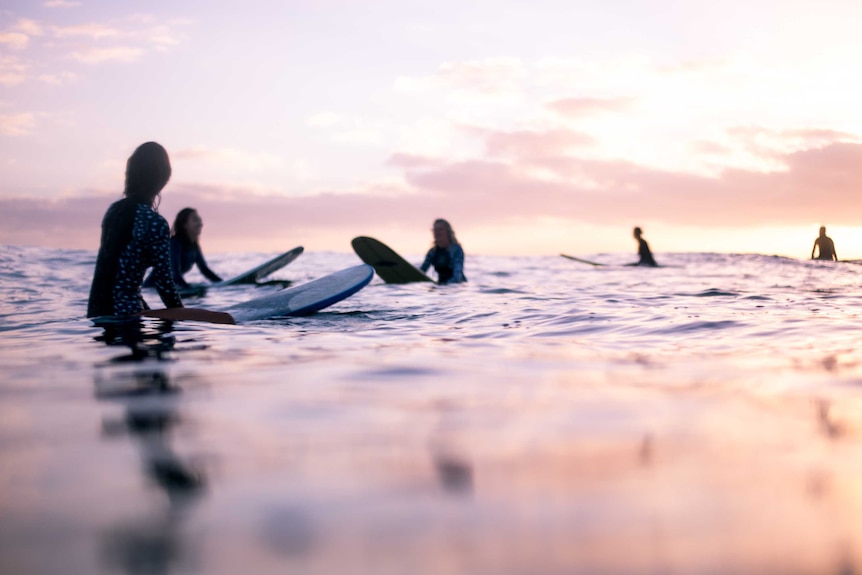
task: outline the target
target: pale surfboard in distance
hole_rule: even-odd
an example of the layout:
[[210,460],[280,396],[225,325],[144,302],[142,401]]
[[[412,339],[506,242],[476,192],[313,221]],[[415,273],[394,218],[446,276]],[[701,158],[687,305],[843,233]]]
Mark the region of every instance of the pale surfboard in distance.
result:
[[254,268],[229,279],[211,284],[209,287],[222,287],[240,284],[253,284],[268,276],[289,264],[302,254],[304,250],[303,246],[298,246]]
[[608,264],[599,263],[569,255],[560,253],[560,255],[565,258],[574,261],[594,266],[605,266]]
[[560,256],[573,261],[586,264],[597,267],[628,268],[681,268],[684,266],[676,265],[671,265],[659,264],[655,266],[643,266],[636,262],[625,264],[606,264],[592,261],[561,253]]

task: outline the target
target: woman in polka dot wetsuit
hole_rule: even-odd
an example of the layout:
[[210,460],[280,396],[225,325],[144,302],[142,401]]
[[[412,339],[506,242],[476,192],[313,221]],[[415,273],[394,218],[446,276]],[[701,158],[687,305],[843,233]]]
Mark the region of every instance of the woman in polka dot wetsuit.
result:
[[167,152],[162,146],[154,142],[148,142],[138,147],[127,161],[124,198],[109,206],[102,223],[101,242],[89,298],[87,317],[114,316],[119,318],[135,316],[148,307],[141,296],[141,288],[146,270],[152,266],[155,286],[166,307],[184,307],[171,275],[170,235],[168,223],[155,209],[162,190],[170,178],[171,168]]

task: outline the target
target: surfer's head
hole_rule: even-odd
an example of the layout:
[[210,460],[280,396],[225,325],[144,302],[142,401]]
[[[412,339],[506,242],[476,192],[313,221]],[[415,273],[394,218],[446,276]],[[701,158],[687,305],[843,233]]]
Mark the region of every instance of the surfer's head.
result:
[[171,231],[172,235],[177,236],[187,243],[197,243],[201,234],[203,223],[202,219],[196,210],[190,207],[186,207],[179,211],[176,216]]
[[126,168],[124,196],[137,199],[150,205],[156,205],[156,200],[162,190],[169,180],[171,175],[171,166],[167,152],[160,144],[153,142],[148,142],[139,146],[128,159]]
[[825,226],[821,226],[819,230],[819,236],[821,237],[825,237],[826,235],[826,230]]
[[633,236],[638,239],[642,236],[642,229],[639,227],[635,227],[633,231]]
[[439,248],[447,248],[451,245],[459,245],[452,227],[446,219],[438,219],[434,221],[432,230],[433,232],[435,246]]

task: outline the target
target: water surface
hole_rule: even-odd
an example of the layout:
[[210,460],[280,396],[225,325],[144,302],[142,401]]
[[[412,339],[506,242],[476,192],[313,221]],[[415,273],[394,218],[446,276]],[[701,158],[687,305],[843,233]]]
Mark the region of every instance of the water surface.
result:
[[[96,252],[0,246],[0,572],[5,573],[435,573],[853,573],[860,562],[862,355],[857,349],[862,266],[754,255],[656,254],[666,268],[592,267],[556,257],[468,257],[466,286],[386,285],[377,280],[351,298],[311,317],[275,319],[234,326],[146,321],[144,330],[151,357],[133,362],[128,348],[99,341],[105,333],[83,318]],[[308,252],[273,276],[296,284],[360,263],[353,254]],[[217,309],[279,289],[273,286],[216,289],[186,304]],[[210,255],[210,266],[226,277],[255,266],[275,253]],[[608,263],[626,263],[626,255],[583,254]]]

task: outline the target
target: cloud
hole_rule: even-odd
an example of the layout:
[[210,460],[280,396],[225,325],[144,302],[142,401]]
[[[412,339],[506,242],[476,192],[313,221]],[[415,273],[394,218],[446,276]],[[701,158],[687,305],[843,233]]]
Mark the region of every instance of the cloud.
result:
[[4,45],[13,49],[22,50],[28,46],[30,37],[25,34],[17,32],[0,32],[0,45]]
[[20,114],[0,115],[0,134],[8,136],[22,136],[32,133],[36,123],[37,114],[31,113],[18,113]]
[[47,8],[71,8],[81,6],[81,2],[72,1],[68,0],[48,0],[42,4]]
[[221,169],[231,171],[253,172],[265,169],[270,169],[283,166],[286,162],[280,157],[271,153],[256,153],[234,148],[221,148],[215,149],[201,146],[177,150],[172,156],[176,160],[184,160],[196,162],[204,162],[218,165]]
[[486,144],[486,150],[492,156],[498,156],[520,158],[531,157],[566,156],[570,150],[594,145],[597,141],[590,135],[569,130],[557,129],[559,130],[540,131],[491,132],[487,135]]
[[38,80],[44,83],[58,86],[63,85],[77,77],[75,74],[68,72],[62,72],[55,74],[41,74],[38,76]]
[[491,95],[520,90],[526,78],[528,68],[518,59],[496,58],[490,59],[440,64],[434,75],[401,77],[395,80],[395,88],[402,91],[424,91],[436,89],[447,89]]
[[339,115],[329,112],[322,112],[313,115],[306,120],[308,126],[326,128],[335,126],[343,120]]
[[12,49],[19,50],[23,50],[29,47],[30,43],[31,37],[43,35],[42,27],[38,22],[28,19],[19,19],[17,22],[5,30],[0,32],[0,46],[6,46]]
[[99,40],[106,38],[116,38],[122,36],[122,31],[116,27],[97,23],[89,23],[85,24],[64,26],[52,26],[51,31],[53,36],[60,39],[74,37],[81,37]]
[[[837,225],[857,225],[862,202],[858,189],[862,189],[862,144],[834,143],[823,147],[791,153],[782,158],[786,171],[767,173],[745,170],[728,170],[715,178],[654,169],[623,161],[604,161],[573,158],[507,162],[485,159],[453,162],[401,155],[390,158],[390,166],[404,170],[404,184],[336,192],[324,191],[311,195],[290,197],[260,194],[248,189],[195,185],[172,185],[165,191],[162,210],[167,215],[189,204],[202,210],[210,229],[219,229],[219,238],[208,238],[208,244],[226,249],[253,249],[253,245],[286,245],[302,237],[324,234],[348,240],[355,235],[396,227],[425,230],[429,220],[442,214],[464,230],[493,226],[501,228],[549,218],[581,224],[606,225],[650,221],[670,226],[735,227],[806,225],[813,221]],[[0,199],[0,243],[47,243],[69,247],[96,247],[100,217],[115,196],[83,196],[58,200]],[[542,178],[530,169],[540,166],[556,175],[555,179]]]
[[7,55],[0,55],[0,84],[9,86],[23,83],[27,78],[27,73],[30,67],[21,60],[15,57]]
[[624,111],[630,109],[635,100],[632,98],[595,98],[582,97],[578,98],[568,98],[552,101],[545,105],[548,109],[564,117],[575,119],[592,116],[601,113]]
[[87,64],[100,64],[106,62],[133,62],[140,58],[143,53],[142,49],[131,47],[113,47],[109,48],[92,48],[80,51],[76,51],[69,54],[68,58]]
[[[144,15],[133,15],[124,19],[107,22],[92,22],[70,25],[52,25],[29,19],[21,19],[0,32],[0,47],[22,54],[22,58],[13,57],[10,53],[0,55],[0,85],[16,85],[30,81],[39,81],[60,86],[67,79],[75,75],[66,62],[71,61],[92,66],[109,63],[129,63],[137,61],[150,52],[165,52],[184,41],[185,37],[178,30],[188,22],[183,20],[159,22],[152,17]],[[72,3],[56,3],[50,7],[71,7]]]

